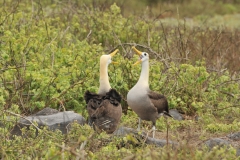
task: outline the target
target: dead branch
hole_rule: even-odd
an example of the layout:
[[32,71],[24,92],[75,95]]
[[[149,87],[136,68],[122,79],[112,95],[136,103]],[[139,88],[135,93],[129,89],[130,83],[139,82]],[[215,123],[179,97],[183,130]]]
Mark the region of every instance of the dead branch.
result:
[[31,123],[31,125],[33,125],[38,131],[41,130],[40,128],[35,125],[35,124],[25,117],[19,114],[14,113],[10,111],[5,110],[3,111],[10,114],[24,119]]
[[[16,5],[13,7],[12,11],[9,12],[11,13],[8,13],[0,24],[1,27],[12,13],[13,14],[16,12],[19,5],[20,0],[18,0]],[[8,12],[10,11],[5,11]]]
[[77,85],[82,84],[86,81],[83,80],[79,82],[77,82],[75,83],[70,86],[59,94],[59,96],[51,98],[45,105],[45,107],[49,105],[51,101],[52,102],[54,100],[59,100],[60,97],[66,93],[71,89],[75,87]]
[[236,79],[234,79],[227,81],[225,81],[215,86],[217,88],[224,84],[230,83],[233,82],[240,81],[240,78]]
[[216,109],[212,110],[214,111],[218,111],[227,109],[235,107],[239,107],[240,105],[240,104],[234,104],[236,105],[232,105],[224,108]]

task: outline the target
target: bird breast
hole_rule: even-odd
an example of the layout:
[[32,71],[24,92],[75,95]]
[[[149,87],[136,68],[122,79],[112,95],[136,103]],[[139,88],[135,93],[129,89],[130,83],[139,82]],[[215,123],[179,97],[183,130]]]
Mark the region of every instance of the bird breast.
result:
[[152,104],[148,96],[148,90],[146,89],[141,89],[134,87],[129,92],[127,96],[127,102],[129,106],[141,119],[146,120],[151,120],[157,116],[157,111],[156,109]]

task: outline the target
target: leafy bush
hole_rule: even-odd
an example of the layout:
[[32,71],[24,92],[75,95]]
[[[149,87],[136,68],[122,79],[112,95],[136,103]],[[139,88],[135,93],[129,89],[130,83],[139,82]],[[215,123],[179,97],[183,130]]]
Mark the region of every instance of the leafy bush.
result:
[[[206,14],[201,14],[188,21],[179,19],[154,19],[141,9],[139,15],[124,16],[123,11],[118,5],[109,2],[95,1],[64,1],[58,2],[45,0],[41,1],[13,1],[9,0],[2,3],[0,19],[0,81],[1,85],[0,90],[0,141],[1,145],[0,158],[5,159],[82,159],[121,159],[125,158],[148,159],[188,159],[198,159],[235,158],[235,150],[231,148],[214,149],[210,152],[205,148],[192,147],[184,144],[177,150],[166,148],[159,148],[139,142],[130,135],[123,137],[111,137],[105,133],[97,134],[88,126],[80,126],[73,124],[71,132],[63,136],[59,131],[53,132],[46,129],[40,131],[36,138],[34,126],[29,130],[23,129],[29,138],[14,137],[11,139],[10,131],[20,117],[16,114],[28,115],[49,106],[61,110],[73,110],[86,117],[85,102],[83,98],[85,90],[97,91],[99,83],[99,57],[103,54],[107,54],[117,48],[121,51],[114,57],[114,61],[119,61],[120,65],[109,65],[109,74],[111,86],[119,91],[123,98],[122,105],[125,113],[122,118],[121,125],[136,128],[137,122],[137,115],[128,108],[126,101],[126,96],[130,88],[135,84],[139,77],[141,67],[132,65],[137,59],[130,50],[133,45],[150,54],[150,88],[165,95],[168,99],[170,108],[175,108],[184,114],[185,121],[166,120],[161,117],[157,122],[157,128],[164,132],[169,131],[174,133],[170,134],[174,140],[188,140],[188,132],[193,131],[199,134],[200,139],[204,140],[215,134],[220,134],[239,130],[239,122],[240,110],[239,106],[240,94],[240,80],[239,74],[240,68],[238,54],[239,31],[238,27],[229,28],[224,26],[220,27],[212,24],[227,17],[216,17],[203,24]],[[237,5],[221,3],[221,7],[227,7],[226,13],[236,12]],[[152,125],[148,122],[143,122],[143,130],[149,130]],[[184,8],[188,3],[193,4],[194,0],[177,4]],[[212,5],[216,4],[211,1],[204,1]],[[141,2],[135,7],[141,7]],[[212,10],[207,14],[212,15]],[[169,6],[174,7],[175,3]]]

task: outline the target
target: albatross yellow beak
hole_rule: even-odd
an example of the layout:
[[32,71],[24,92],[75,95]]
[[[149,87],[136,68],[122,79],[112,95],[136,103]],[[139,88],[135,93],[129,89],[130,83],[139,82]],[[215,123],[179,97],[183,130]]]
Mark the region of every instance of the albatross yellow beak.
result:
[[115,51],[109,54],[112,58],[119,50],[117,49],[116,49]]
[[142,62],[143,61],[139,60],[133,64],[134,66]]
[[142,55],[142,52],[138,50],[133,46],[132,48],[138,55]]
[[[132,48],[139,56],[142,55],[142,52],[138,50],[133,46]],[[133,64],[134,66],[142,62],[141,59],[139,60],[135,63]]]
[[117,62],[113,61],[110,63],[115,64],[120,64]]
[[[116,49],[115,51],[109,54],[112,58],[119,50],[117,49]],[[110,63],[114,64],[118,64],[118,62],[111,61],[113,62]]]

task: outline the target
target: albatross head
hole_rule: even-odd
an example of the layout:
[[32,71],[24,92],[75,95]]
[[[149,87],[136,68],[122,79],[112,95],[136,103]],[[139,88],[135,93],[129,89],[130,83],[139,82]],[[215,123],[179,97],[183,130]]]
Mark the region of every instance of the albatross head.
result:
[[149,59],[149,54],[145,52],[142,52],[138,50],[133,46],[132,49],[134,49],[134,51],[138,54],[140,59],[133,65],[135,65],[141,63],[145,61],[148,61]]
[[115,63],[117,62],[113,62],[111,58],[119,51],[117,48],[116,50],[108,55],[102,55],[100,58],[100,65],[107,65],[107,66],[111,63]]

